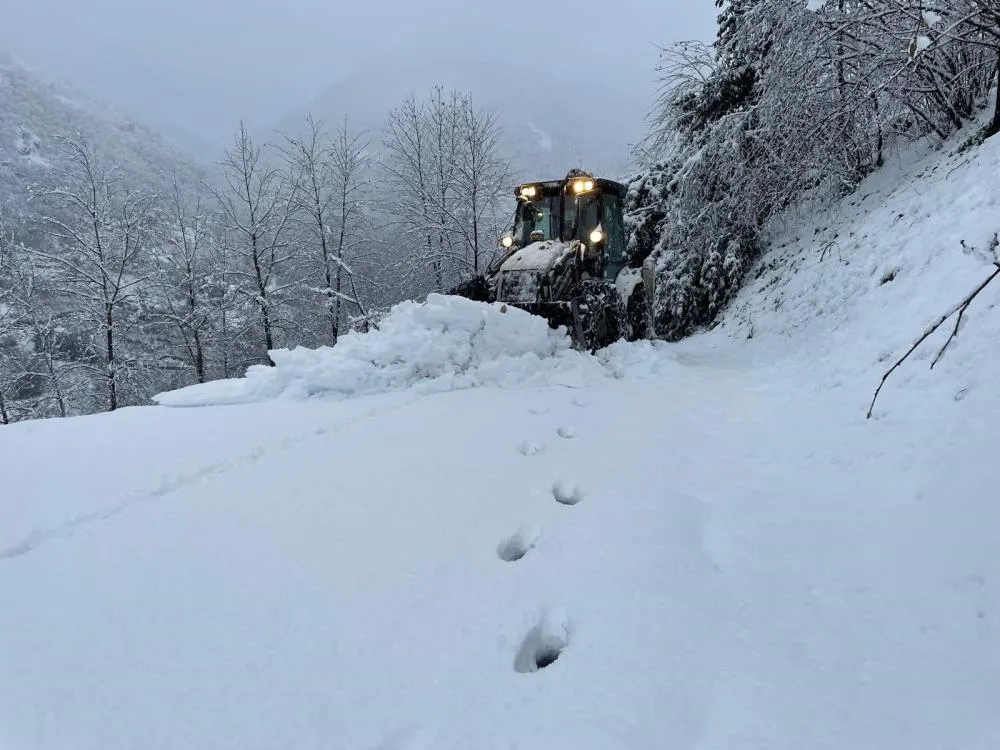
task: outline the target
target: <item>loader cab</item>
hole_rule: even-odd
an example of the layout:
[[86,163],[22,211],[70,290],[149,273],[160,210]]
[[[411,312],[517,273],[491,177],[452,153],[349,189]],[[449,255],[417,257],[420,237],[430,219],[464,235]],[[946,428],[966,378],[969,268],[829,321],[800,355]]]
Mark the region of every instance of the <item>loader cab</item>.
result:
[[507,249],[521,248],[540,240],[581,241],[588,251],[598,251],[599,265],[604,277],[612,281],[627,263],[623,211],[623,204],[626,188],[622,184],[573,170],[563,180],[527,183],[517,186],[515,193],[517,201],[513,230],[501,240]]

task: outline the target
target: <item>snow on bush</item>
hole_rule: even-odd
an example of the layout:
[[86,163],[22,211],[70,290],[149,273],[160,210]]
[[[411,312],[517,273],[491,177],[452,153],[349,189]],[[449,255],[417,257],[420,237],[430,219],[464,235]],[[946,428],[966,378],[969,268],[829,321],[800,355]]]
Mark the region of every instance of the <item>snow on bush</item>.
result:
[[249,368],[244,378],[208,382],[156,395],[154,401],[165,406],[191,406],[244,403],[283,397],[297,398],[320,394],[351,396],[389,392],[415,387],[426,393],[485,385],[582,383],[609,376],[600,360],[574,350],[565,329],[551,330],[544,319],[513,307],[469,301],[463,298],[431,294],[424,303],[408,301],[396,305],[375,331],[344,335],[335,347],[281,349],[270,352],[276,367],[259,365]]

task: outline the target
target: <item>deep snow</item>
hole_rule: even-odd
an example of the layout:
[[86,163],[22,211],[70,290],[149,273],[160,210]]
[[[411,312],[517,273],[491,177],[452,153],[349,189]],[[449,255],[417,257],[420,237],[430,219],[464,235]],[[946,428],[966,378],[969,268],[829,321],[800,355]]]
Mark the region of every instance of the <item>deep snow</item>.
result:
[[881,373],[935,317],[959,299],[992,268],[982,252],[963,253],[957,238],[982,249],[998,227],[992,190],[1000,160],[999,140],[967,154],[909,154],[837,210],[804,214],[773,238],[776,249],[718,329],[678,344],[619,344],[595,358],[580,354],[533,318],[461,300],[400,307],[381,330],[331,351],[278,353],[278,366],[240,380],[165,394],[160,403],[203,408],[139,408],[108,415],[14,425],[0,430],[0,476],[5,477],[0,552],[0,746],[17,750],[329,748],[359,750],[759,748],[763,750],[994,750],[1000,743],[1000,526],[995,455],[1000,418],[998,287],[983,294],[942,364],[926,370],[947,329],[890,379],[872,420],[863,417]]

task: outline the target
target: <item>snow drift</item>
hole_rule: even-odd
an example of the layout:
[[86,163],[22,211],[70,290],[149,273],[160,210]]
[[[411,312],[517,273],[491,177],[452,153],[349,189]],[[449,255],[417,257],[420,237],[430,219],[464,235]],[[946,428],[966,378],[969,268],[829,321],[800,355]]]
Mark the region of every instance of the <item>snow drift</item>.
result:
[[318,395],[346,397],[413,389],[425,393],[484,386],[547,385],[581,385],[605,378],[622,376],[626,368],[649,374],[660,372],[669,359],[663,347],[650,344],[636,348],[620,345],[611,347],[596,358],[574,350],[565,328],[551,329],[545,320],[517,308],[496,303],[488,304],[432,293],[424,303],[406,301],[395,306],[376,331],[344,335],[335,347],[280,349],[269,352],[276,366],[257,365],[249,368],[244,378],[214,381],[159,394],[153,400],[160,405],[178,407],[249,403],[278,398],[300,398]]

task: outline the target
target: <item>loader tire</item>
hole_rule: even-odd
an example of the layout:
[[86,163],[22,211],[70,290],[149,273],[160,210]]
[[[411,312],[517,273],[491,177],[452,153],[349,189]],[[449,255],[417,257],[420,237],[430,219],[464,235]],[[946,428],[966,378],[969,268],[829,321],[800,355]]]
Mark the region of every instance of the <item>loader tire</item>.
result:
[[640,283],[635,288],[629,298],[626,307],[625,315],[628,332],[626,338],[631,342],[649,338],[650,327],[649,322],[649,314],[644,286]]
[[581,282],[575,289],[572,298],[573,322],[570,333],[576,345],[593,353],[608,346],[621,338],[625,330],[625,311],[620,297],[614,285],[601,280],[589,279]]

